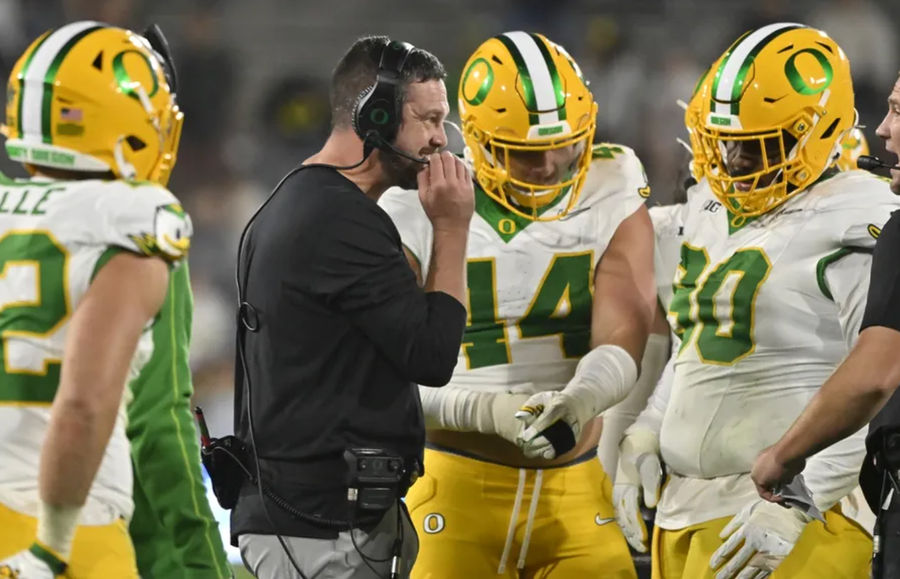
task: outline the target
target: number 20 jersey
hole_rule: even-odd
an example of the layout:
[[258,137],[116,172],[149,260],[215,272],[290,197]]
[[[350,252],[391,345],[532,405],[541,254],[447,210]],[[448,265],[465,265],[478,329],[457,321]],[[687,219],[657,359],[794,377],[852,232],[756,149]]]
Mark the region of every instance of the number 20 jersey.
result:
[[[0,179],[0,333],[3,361],[0,382],[0,503],[31,516],[37,516],[37,482],[41,448],[49,422],[50,406],[58,388],[68,323],[95,275],[117,251],[160,256],[173,262],[188,249],[191,231],[190,221],[172,194],[157,185],[95,180],[70,181]],[[81,524],[106,524],[119,517],[130,517],[132,510],[132,478],[129,448],[125,433],[124,411],[122,407],[81,518]],[[133,378],[153,351],[150,331],[143,332],[129,370]]]
[[[561,389],[573,376],[577,362],[590,348],[591,307],[594,270],[620,223],[640,208],[649,192],[642,166],[632,150],[618,145],[597,145],[580,198],[569,214],[556,221],[536,222],[514,216],[476,187],[476,210],[471,222],[467,248],[468,322],[451,384],[472,390],[532,392]],[[389,190],[379,202],[397,226],[403,243],[416,258],[426,279],[432,250],[432,227],[424,212],[416,191]],[[566,194],[545,211],[557,211],[569,202]]]
[[828,281],[829,269],[854,252],[871,252],[881,227],[900,205],[900,200],[890,192],[887,183],[861,171],[847,171],[828,178],[774,210],[736,229],[730,225],[731,216],[712,194],[705,180],[692,189],[684,214],[684,238],[668,316],[673,329],[682,339],[675,363],[673,387],[660,434],[661,453],[669,470],[682,476],[703,480],[749,472],[757,453],[778,440],[849,351],[858,325],[867,287],[868,261],[860,260],[851,280],[841,269],[843,296],[833,294]]

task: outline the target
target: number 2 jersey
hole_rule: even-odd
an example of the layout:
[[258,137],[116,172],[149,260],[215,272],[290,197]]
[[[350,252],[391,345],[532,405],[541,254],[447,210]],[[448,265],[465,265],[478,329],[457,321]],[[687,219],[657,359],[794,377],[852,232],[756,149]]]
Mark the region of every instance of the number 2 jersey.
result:
[[[780,438],[843,359],[854,342],[865,305],[871,252],[881,227],[900,203],[884,181],[859,170],[832,175],[765,215],[735,227],[728,212],[714,196],[704,180],[693,188],[683,212],[683,237],[668,318],[681,343],[674,362],[673,383],[660,434],[661,454],[670,475],[657,511],[657,525],[667,529],[677,529],[733,514],[758,497],[748,473],[757,454]],[[811,458],[803,473],[819,507],[825,510],[853,490],[865,449],[859,433]]]
[[[173,195],[164,188],[150,184],[95,180],[61,181],[35,179],[14,180],[0,179],[0,333],[4,361],[0,378],[0,502],[16,511],[37,516],[39,456],[50,418],[50,406],[58,388],[68,323],[97,273],[117,252],[126,251],[175,261],[183,256],[189,246],[192,224]],[[131,461],[125,431],[124,400],[81,518],[81,524],[106,524],[120,517],[130,518],[133,509]],[[152,353],[153,344],[148,322],[130,367],[130,378],[134,377]]]
[[[471,222],[467,249],[468,303],[469,317],[451,385],[474,390],[532,393],[563,388],[573,375],[578,359],[589,350],[594,270],[620,223],[640,208],[649,192],[643,168],[632,150],[618,145],[595,145],[592,160],[579,200],[567,215],[556,221],[537,222],[516,216],[487,196],[476,184],[476,210]],[[424,280],[427,276],[432,252],[432,227],[421,205],[417,191],[393,189],[384,194],[378,204],[390,215],[400,233],[403,244],[418,260]],[[568,204],[567,192],[545,211],[557,211]]]

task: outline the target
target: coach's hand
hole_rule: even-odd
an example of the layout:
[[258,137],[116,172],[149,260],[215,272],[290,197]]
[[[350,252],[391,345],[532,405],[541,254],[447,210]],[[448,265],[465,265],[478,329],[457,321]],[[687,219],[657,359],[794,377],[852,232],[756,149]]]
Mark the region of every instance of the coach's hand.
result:
[[436,153],[429,156],[429,164],[417,174],[420,200],[427,216],[435,229],[454,229],[463,228],[467,230],[474,210],[474,192],[471,174],[463,161],[446,151],[441,153]]

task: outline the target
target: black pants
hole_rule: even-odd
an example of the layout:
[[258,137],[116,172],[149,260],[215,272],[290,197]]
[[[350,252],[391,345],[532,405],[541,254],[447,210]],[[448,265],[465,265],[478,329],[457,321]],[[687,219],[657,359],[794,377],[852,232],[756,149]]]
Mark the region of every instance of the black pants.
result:
[[900,578],[900,497],[895,493],[891,504],[889,508],[878,513],[878,523],[881,540],[879,562],[873,562],[873,579]]

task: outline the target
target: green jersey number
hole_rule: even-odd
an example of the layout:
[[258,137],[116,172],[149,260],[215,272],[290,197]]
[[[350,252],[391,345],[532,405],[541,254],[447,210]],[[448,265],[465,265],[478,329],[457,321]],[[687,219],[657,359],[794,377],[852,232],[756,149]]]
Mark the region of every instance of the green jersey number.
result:
[[[589,350],[593,251],[570,254],[558,254],[554,256],[526,312],[515,325],[523,339],[559,334],[564,357],[581,357]],[[469,369],[511,363],[507,323],[500,319],[496,278],[496,266],[494,258],[471,259],[467,262],[469,317],[462,344],[462,348]]]
[[[0,328],[0,347],[4,364],[0,370],[0,403],[51,403],[59,383],[61,360],[45,354],[46,344],[42,342],[58,330],[67,319],[71,311],[66,290],[68,265],[68,252],[48,231],[31,230],[27,231],[12,231],[0,238]],[[23,359],[32,361],[27,366]]]
[[768,276],[772,266],[766,254],[760,248],[747,248],[739,250],[726,260],[710,267],[708,255],[704,249],[693,247],[686,243],[681,247],[681,260],[678,271],[678,278],[673,286],[674,294],[670,307],[669,317],[675,332],[682,340],[680,352],[694,344],[703,363],[732,365],[754,350],[754,321],[756,297],[762,284]]

